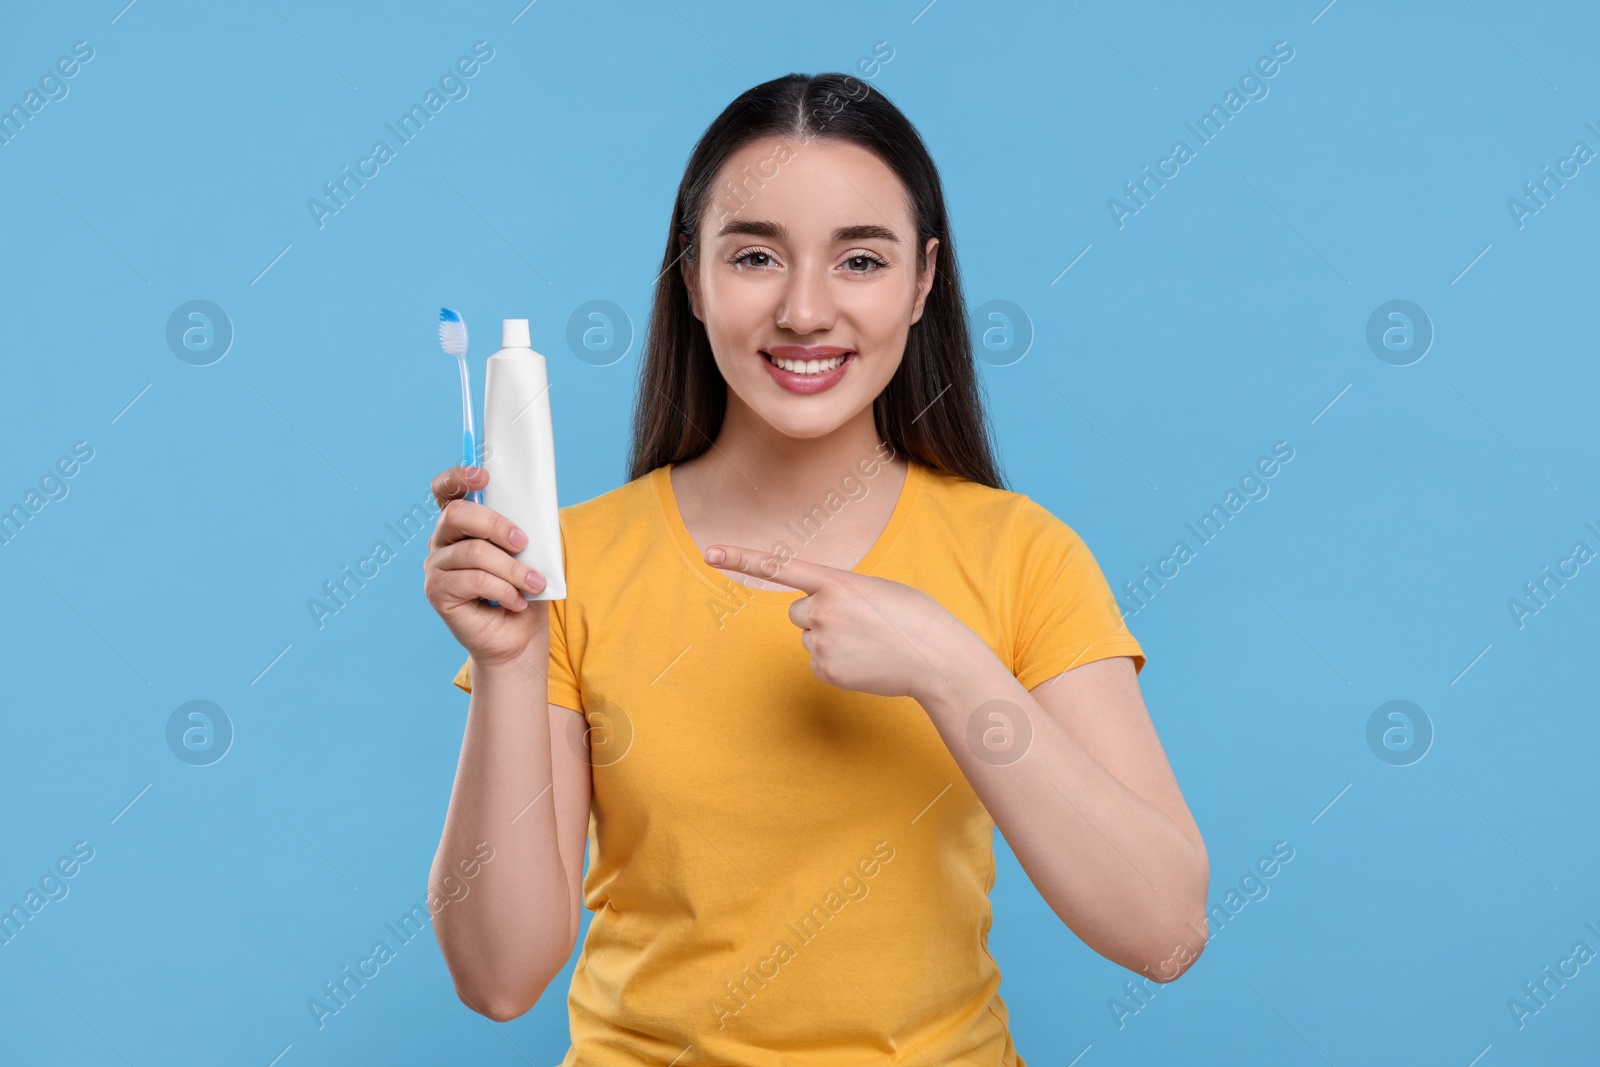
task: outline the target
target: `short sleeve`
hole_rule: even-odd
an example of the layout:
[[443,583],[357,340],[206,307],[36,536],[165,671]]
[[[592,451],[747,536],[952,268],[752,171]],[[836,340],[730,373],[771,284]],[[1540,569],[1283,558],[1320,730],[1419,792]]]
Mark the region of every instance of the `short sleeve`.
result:
[[1140,645],[1128,629],[1107,582],[1087,544],[1070,527],[1032,499],[1025,497],[1015,514],[1010,535],[1010,565],[1006,573],[1012,642],[1012,672],[1028,690],[1064,671],[1094,660],[1126,655],[1132,657],[1137,673],[1146,661]]
[[[550,652],[548,670],[548,703],[581,711],[583,706],[576,674],[571,665],[567,646],[567,610],[570,600],[549,601],[550,621]],[[453,679],[454,685],[471,693],[471,660],[469,655]]]

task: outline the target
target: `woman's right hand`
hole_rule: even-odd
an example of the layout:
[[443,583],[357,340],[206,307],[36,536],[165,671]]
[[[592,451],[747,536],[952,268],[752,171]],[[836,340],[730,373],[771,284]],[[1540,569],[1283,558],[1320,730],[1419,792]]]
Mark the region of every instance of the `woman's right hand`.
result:
[[[432,483],[432,491],[441,508],[424,565],[426,597],[459,642],[480,666],[509,663],[524,655],[534,639],[548,630],[548,601],[525,601],[522,591],[537,593],[547,586],[544,576],[513,558],[527,543],[527,535],[501,514],[465,498],[468,492],[485,487],[490,477],[484,468],[459,466],[439,474]],[[544,663],[533,664],[543,673]]]

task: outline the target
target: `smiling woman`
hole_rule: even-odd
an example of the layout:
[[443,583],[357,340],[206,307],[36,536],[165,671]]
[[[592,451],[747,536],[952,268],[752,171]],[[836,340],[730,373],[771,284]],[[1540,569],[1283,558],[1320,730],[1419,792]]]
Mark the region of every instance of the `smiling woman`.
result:
[[[463,494],[486,483],[484,471],[455,467],[434,481],[443,508],[426,568],[427,596],[469,654],[454,681],[473,695],[434,878],[466,843],[494,836],[502,858],[462,906],[438,917],[436,932],[462,1001],[495,1020],[517,1017],[536,1002],[576,947],[580,903],[594,913],[567,997],[572,1043],[564,1065],[659,1063],[823,1066],[904,1062],[1021,1067],[988,938],[997,826],[1048,905],[1095,951],[1166,982],[1175,943],[1190,964],[1204,945],[1206,853],[1138,694],[1144,651],[1124,624],[1093,554],[1073,529],[1028,497],[1004,488],[990,451],[943,194],[933,161],[908,119],[875,89],[847,75],[792,75],[751,88],[714,120],[691,154],[672,215],[644,349],[627,483],[560,512],[567,599],[529,602],[511,592],[544,582],[514,558],[526,535]],[[859,469],[880,489],[838,504],[805,540],[790,538],[792,523]],[[868,904],[829,890],[866,841],[884,843]]]

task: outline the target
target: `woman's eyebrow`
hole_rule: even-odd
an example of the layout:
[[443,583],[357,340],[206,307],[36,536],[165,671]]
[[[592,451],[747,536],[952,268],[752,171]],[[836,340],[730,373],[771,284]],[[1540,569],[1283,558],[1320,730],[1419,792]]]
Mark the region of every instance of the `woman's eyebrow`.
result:
[[[787,240],[789,236],[787,229],[780,224],[766,220],[748,219],[732,219],[725,223],[718,232],[717,236],[744,235],[776,240]],[[837,228],[832,235],[834,242],[843,242],[876,239],[899,243],[899,239],[892,229],[876,224],[858,224]]]
[[900,240],[892,229],[874,224],[859,224],[836,229],[833,235],[834,241],[839,242],[878,239],[896,243]]

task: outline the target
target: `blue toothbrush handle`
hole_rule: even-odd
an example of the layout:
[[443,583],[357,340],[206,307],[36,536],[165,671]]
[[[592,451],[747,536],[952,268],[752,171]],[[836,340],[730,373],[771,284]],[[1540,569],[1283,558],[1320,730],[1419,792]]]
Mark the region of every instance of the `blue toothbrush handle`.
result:
[[[477,453],[473,432],[469,429],[464,432],[464,465],[469,466],[478,465]],[[466,499],[472,502],[480,504],[484,503],[483,490],[470,490],[466,495]],[[500,606],[498,602],[491,599],[483,598],[492,606]]]
[[[476,446],[473,433],[468,429],[464,434],[464,465],[469,466],[479,465]],[[469,501],[480,504],[484,503],[483,490],[469,490],[466,497]]]
[[[466,430],[462,436],[462,466],[471,467],[478,467],[478,453],[477,442],[472,441],[472,430]],[[467,498],[475,504],[483,504],[483,490],[467,490]],[[499,601],[482,598],[490,605],[499,608]]]

